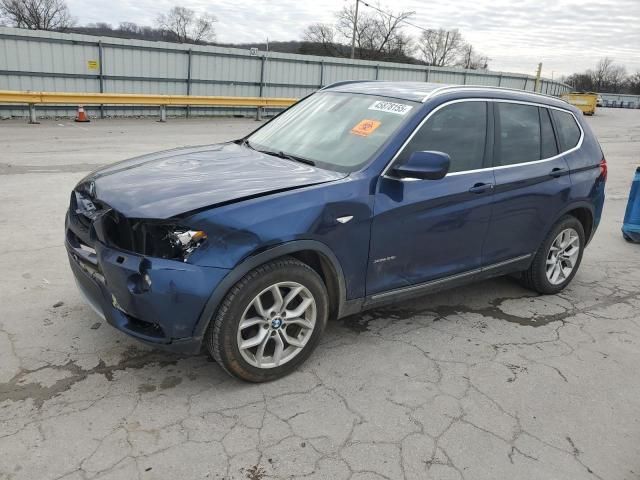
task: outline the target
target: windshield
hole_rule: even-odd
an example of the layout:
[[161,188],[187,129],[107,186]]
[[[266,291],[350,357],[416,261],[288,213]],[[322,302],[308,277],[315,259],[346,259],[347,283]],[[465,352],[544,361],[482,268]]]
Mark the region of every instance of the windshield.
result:
[[417,108],[415,102],[368,95],[332,92],[321,92],[311,96],[283,113],[250,136],[248,140],[251,147],[263,151],[315,164],[322,168],[346,172],[354,171],[365,164],[377,150]]

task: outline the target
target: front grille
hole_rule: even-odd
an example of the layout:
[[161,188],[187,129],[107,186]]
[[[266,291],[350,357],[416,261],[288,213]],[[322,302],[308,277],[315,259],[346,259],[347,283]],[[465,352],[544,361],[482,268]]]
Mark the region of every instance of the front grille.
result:
[[93,247],[96,239],[105,245],[132,253],[170,259],[181,258],[182,251],[172,238],[172,233],[176,226],[162,221],[132,219],[125,216],[96,199],[90,198],[85,191],[74,190],[71,196],[69,213],[70,219],[70,228],[78,238],[88,246]]

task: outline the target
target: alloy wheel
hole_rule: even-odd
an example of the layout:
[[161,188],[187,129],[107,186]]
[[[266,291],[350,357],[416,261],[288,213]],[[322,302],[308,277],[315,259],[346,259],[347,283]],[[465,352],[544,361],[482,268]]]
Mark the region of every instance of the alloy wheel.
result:
[[316,302],[308,288],[296,282],[279,282],[264,289],[249,303],[242,316],[237,330],[237,344],[242,357],[252,366],[263,369],[274,368],[287,363],[302,351],[312,335],[316,322],[317,313]]
[[546,266],[546,275],[549,282],[553,285],[559,285],[566,281],[574,270],[580,251],[580,238],[577,231],[572,228],[567,228],[559,233],[554,240],[547,255]]

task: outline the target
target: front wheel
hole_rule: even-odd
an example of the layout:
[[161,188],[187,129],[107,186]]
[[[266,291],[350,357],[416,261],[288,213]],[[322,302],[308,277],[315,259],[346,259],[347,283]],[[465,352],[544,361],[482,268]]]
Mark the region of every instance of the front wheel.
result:
[[223,301],[207,332],[206,339],[207,348],[216,361],[230,374],[251,382],[263,382],[279,378],[291,372],[309,356],[318,343],[328,317],[328,295],[322,279],[311,267],[293,258],[286,257],[265,264],[248,273],[232,288]]
[[584,229],[578,218],[568,215],[559,220],[552,229],[537,251],[530,267],[527,271],[523,272],[522,281],[526,287],[543,294],[554,294],[563,290],[571,281],[577,272],[582,259],[585,243]]

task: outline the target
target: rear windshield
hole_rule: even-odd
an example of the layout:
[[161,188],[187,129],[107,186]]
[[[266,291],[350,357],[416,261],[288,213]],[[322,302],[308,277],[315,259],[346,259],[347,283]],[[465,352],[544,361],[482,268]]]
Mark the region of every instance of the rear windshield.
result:
[[375,96],[337,92],[321,92],[311,96],[289,109],[248,137],[251,146],[256,149],[283,153],[313,161],[318,167],[347,172],[354,171],[366,164],[387,139],[396,132],[403,123],[418,110],[416,102]]

